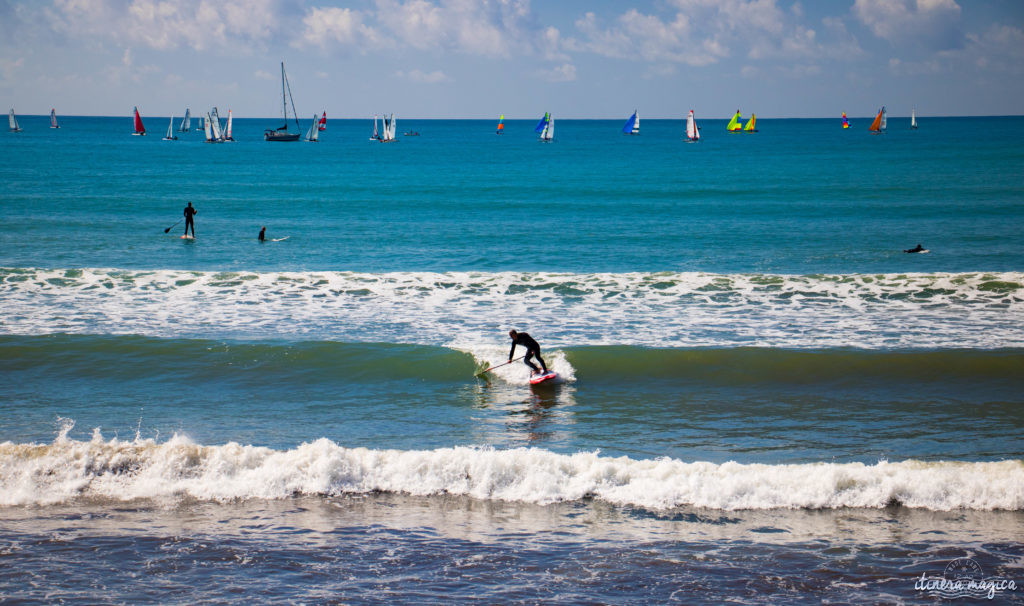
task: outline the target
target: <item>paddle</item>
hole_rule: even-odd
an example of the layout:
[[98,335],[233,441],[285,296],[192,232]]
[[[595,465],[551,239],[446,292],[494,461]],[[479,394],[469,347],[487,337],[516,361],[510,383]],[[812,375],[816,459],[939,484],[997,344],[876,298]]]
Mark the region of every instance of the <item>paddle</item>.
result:
[[489,372],[493,370],[523,359],[526,356],[524,355],[509,361],[486,369],[477,373],[476,375],[477,377],[481,376],[485,373]]
[[183,220],[184,219],[179,219],[176,223],[169,227],[164,230],[165,231],[165,235],[167,233],[170,233],[168,232]]

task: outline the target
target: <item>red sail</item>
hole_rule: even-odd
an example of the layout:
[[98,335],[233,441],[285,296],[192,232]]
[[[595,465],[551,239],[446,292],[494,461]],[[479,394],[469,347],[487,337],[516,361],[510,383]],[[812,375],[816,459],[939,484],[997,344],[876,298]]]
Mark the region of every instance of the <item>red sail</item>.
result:
[[321,118],[318,123],[318,131],[322,131],[326,130],[326,112],[323,112],[323,114]]
[[134,113],[134,127],[136,133],[144,134],[146,132],[138,110],[136,106]]

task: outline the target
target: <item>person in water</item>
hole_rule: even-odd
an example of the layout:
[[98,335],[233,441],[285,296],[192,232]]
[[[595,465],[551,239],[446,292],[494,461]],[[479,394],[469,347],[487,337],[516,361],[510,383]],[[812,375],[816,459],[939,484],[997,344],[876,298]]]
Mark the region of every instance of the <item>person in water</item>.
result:
[[917,253],[921,252],[925,250],[919,242],[916,247],[912,249],[907,249],[903,251],[906,253]]
[[542,367],[544,372],[548,372],[546,365],[540,354],[540,346],[528,333],[522,332],[518,332],[513,329],[508,332],[512,340],[512,344],[508,358],[509,363],[513,358],[516,346],[519,345],[526,347],[527,352],[524,358],[524,363],[531,368],[531,374],[536,374],[541,371],[531,362],[531,358],[535,357]]
[[264,225],[260,230],[258,238],[259,242],[264,242],[265,240],[265,232],[266,228]]
[[183,234],[187,236],[189,232],[189,228],[191,225],[192,233],[192,237],[195,238],[194,227],[194,215],[197,214],[197,210],[192,206],[191,202],[188,202],[187,206],[184,210],[185,224],[185,234]]

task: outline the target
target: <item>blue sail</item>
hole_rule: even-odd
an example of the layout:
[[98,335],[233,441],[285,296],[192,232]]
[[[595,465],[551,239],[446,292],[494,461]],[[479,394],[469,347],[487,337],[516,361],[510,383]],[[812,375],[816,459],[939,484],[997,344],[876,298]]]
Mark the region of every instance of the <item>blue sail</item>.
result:
[[626,122],[622,130],[623,134],[632,134],[634,125],[635,125],[637,118],[637,112],[635,111]]
[[545,113],[538,123],[535,128],[535,133],[541,133],[544,129],[549,119],[549,113]]

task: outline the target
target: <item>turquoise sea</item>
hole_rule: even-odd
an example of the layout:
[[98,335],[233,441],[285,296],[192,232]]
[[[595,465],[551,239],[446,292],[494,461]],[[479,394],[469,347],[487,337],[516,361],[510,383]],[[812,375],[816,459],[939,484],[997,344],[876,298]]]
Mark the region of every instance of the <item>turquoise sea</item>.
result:
[[[976,118],[889,118],[887,134],[870,135],[865,117],[843,130],[838,119],[758,119],[759,133],[726,133],[724,120],[700,120],[702,141],[686,143],[683,120],[641,120],[640,136],[622,135],[622,121],[556,119],[555,142],[538,142],[533,120],[508,120],[501,136],[492,121],[399,119],[397,143],[370,142],[371,120],[330,120],[318,143],[266,143],[261,132],[279,120],[235,119],[235,143],[207,144],[195,130],[163,142],[169,117],[144,117],[149,136],[133,137],[128,117],[67,117],[50,130],[47,116],[19,116],[22,133],[0,133],[0,310],[0,597],[20,603],[254,602],[331,603],[908,603],[956,597],[927,579],[949,579],[970,558],[975,580],[992,582],[997,602],[1024,602],[1024,567],[1024,147],[1024,117]],[[508,357],[510,327],[533,334],[560,380],[532,389],[520,362],[475,376]],[[181,240],[183,206],[196,206],[196,240]],[[920,242],[928,254],[903,253]]]

